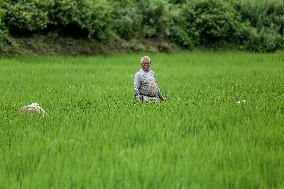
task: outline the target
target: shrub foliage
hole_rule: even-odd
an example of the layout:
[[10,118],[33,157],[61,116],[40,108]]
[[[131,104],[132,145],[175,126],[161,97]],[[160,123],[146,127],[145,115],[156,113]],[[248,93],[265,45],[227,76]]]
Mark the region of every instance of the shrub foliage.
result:
[[102,41],[111,40],[115,35],[125,40],[141,40],[146,38],[161,41],[169,41],[187,49],[198,46],[211,47],[209,46],[220,47],[228,45],[241,49],[263,52],[266,51],[273,51],[283,47],[284,37],[284,2],[275,0],[271,1],[266,1],[240,0],[236,1],[212,0],[161,0],[48,0],[44,1],[38,0],[0,0],[0,45],[9,36],[23,36],[37,33],[48,32],[59,32],[64,35],[70,35],[78,37],[87,37]]

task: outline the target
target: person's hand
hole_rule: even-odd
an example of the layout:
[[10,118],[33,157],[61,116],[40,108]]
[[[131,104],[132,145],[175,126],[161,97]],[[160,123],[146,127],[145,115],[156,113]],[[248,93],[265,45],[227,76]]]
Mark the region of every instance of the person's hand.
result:
[[161,101],[166,101],[166,97],[162,96],[159,97]]

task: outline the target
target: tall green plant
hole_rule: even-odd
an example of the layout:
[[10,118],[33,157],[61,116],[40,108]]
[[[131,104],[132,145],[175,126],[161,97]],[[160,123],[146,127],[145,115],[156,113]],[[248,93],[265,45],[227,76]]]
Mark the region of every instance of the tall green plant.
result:
[[238,28],[243,28],[242,24],[238,15],[234,8],[230,4],[220,0],[202,0],[200,1],[188,1],[184,4],[182,6],[180,11],[173,21],[170,28],[170,35],[172,40],[181,45],[186,47],[190,47],[190,44],[206,46],[211,45],[219,45],[225,43],[235,43],[238,39],[242,32]]
[[5,43],[8,38],[8,30],[5,24],[3,19],[5,15],[5,14],[4,10],[0,8],[0,52]]
[[203,45],[213,43],[223,42],[227,42],[231,40],[233,36],[240,24],[240,23],[237,17],[237,14],[233,8],[227,3],[223,1],[219,0],[204,0],[198,1],[193,2],[194,15],[192,16],[193,20],[192,21],[194,26],[199,32],[199,42]]
[[112,31],[113,25],[113,21],[112,14],[113,8],[110,3],[106,0],[95,0],[92,7],[92,11],[90,19],[91,31],[92,38],[93,37],[99,40],[105,40],[109,39],[110,36]]
[[156,38],[160,39],[164,38],[165,35],[166,37],[166,30],[165,25],[172,19],[170,11],[170,5],[167,0],[138,0],[137,2],[137,6],[138,6],[143,16],[142,26],[141,30],[142,32],[142,36],[146,38]]
[[76,34],[84,37],[88,36],[90,37],[94,37],[98,39],[103,39],[107,38],[107,37],[110,32],[111,24],[111,13],[112,9],[108,2],[104,0],[98,0],[94,1],[80,0],[76,1],[72,0],[56,0],[53,10],[49,11],[52,13],[50,15],[53,25],[60,29],[66,29],[67,32],[71,34]]
[[121,0],[117,1],[113,0],[114,1],[111,1],[113,5],[113,26],[114,32],[124,39],[128,40],[137,36],[141,30],[142,24],[142,20],[143,16],[136,5],[132,0]]
[[274,30],[272,29],[267,27],[263,27],[261,30],[259,30],[255,28],[250,28],[249,32],[248,39],[244,41],[244,46],[246,50],[256,51],[259,52],[272,52],[281,47],[282,43],[281,45],[282,38],[281,40],[281,35]]
[[[188,6],[181,8],[178,6],[173,6],[171,12],[173,16],[171,20],[167,23],[167,34],[170,40],[175,43],[185,48],[193,48],[194,44],[199,38],[199,34],[196,29],[197,28],[193,27],[192,22],[188,22],[189,18],[190,20],[193,13],[193,12],[192,8]],[[187,9],[186,11],[184,10]]]
[[36,0],[33,0],[29,1],[18,1],[14,3],[10,1],[7,1],[4,6],[6,10],[5,21],[7,25],[12,33],[16,33],[21,35],[25,33],[34,32],[40,31],[47,28],[49,22],[48,11],[48,7],[40,6],[41,2]]
[[243,21],[247,22],[253,27],[248,29],[248,35],[246,40],[244,40],[244,45],[247,49],[257,51],[273,51],[279,48],[281,48],[282,44],[281,35],[283,35],[284,27],[284,2],[275,0],[269,1],[264,0],[259,2],[253,1],[240,1],[239,6],[238,12],[239,11]]

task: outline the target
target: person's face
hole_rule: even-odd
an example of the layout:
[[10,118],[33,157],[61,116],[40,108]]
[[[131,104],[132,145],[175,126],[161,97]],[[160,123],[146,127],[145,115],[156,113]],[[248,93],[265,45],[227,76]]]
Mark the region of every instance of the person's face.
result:
[[143,60],[141,64],[143,70],[144,70],[148,71],[150,67],[150,62],[147,60]]

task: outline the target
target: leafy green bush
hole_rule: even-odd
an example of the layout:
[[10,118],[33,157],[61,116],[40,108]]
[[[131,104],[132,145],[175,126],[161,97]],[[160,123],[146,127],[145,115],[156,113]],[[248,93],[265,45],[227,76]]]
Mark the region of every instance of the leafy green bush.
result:
[[87,36],[91,37],[92,36],[98,39],[103,39],[107,38],[107,37],[110,32],[111,24],[110,26],[111,18],[111,12],[112,10],[107,1],[103,0],[97,0],[93,2],[92,1],[80,0],[75,1],[73,0],[56,0],[53,10],[49,11],[51,12],[50,16],[51,18],[52,24],[59,28],[63,28],[70,34],[74,34],[82,36]]
[[36,32],[42,30],[46,28],[49,22],[48,11],[48,7],[40,6],[45,4],[44,2],[38,1],[19,1],[15,3],[12,3],[11,1],[7,1],[1,5],[6,9],[5,21],[6,23],[9,28],[10,28],[10,32],[18,34],[23,34],[32,32]]
[[1,5],[7,12],[5,16],[5,24],[9,27],[12,34],[16,33],[17,34],[22,35],[26,33],[33,33],[45,30],[57,29],[69,34],[85,37],[87,36],[99,39],[104,39],[108,37],[110,33],[112,17],[111,19],[111,7],[106,0],[86,1],[88,0],[49,0],[45,1],[35,0],[29,0],[25,1],[18,1],[14,3],[11,1],[6,1]]
[[268,51],[273,51],[279,48],[281,48],[282,44],[281,35],[283,35],[284,27],[284,2],[272,0],[270,1],[257,2],[247,1],[241,1],[239,4],[238,10],[242,18],[242,22],[248,22],[251,26],[251,28],[248,28],[247,37],[244,41],[244,45],[245,49],[261,52]]
[[3,9],[0,8],[0,29],[2,29],[3,31],[4,25],[3,19],[5,14],[3,13],[5,13]]
[[[145,39],[149,39],[155,42],[167,44],[171,42],[185,48],[190,49],[196,46],[205,46],[222,47],[226,45],[237,48],[262,52],[263,51],[273,51],[279,48],[284,48],[284,1],[272,0],[270,1],[266,0],[258,2],[251,0],[230,0],[228,1],[220,0],[121,0],[18,0],[14,1],[8,0],[0,0],[0,43],[10,38],[12,39],[10,34],[21,36],[28,34],[52,32],[59,36],[71,35],[71,37],[88,37],[98,40],[102,43],[110,39],[123,39],[140,43]],[[161,45],[161,49],[166,49],[168,45]]]
[[80,36],[84,37],[93,35],[95,32],[93,28],[93,23],[92,18],[93,16],[92,3],[88,1],[82,0],[75,1],[73,0],[56,0],[54,6],[52,10],[50,10],[50,16],[52,24],[53,25],[57,28],[63,30],[65,34],[77,35]]
[[0,9],[0,48],[1,50],[8,38],[8,32],[7,28],[4,23],[3,20],[4,14],[4,10],[2,9]]
[[246,50],[250,50],[260,52],[272,52],[281,47],[281,35],[275,32],[275,29],[263,27],[259,32],[256,28],[250,28],[248,39],[245,42],[244,40],[244,45]]
[[168,21],[172,19],[172,16],[170,12],[170,5],[167,0],[137,0],[137,5],[143,16],[142,25],[141,31],[142,31],[141,35],[146,38],[154,38],[163,39],[166,35],[166,29],[165,27]]
[[199,1],[195,1],[192,3],[193,9],[193,14],[189,15],[188,17],[189,25],[191,22],[199,33],[199,42],[201,45],[205,45],[213,43],[226,42],[230,42],[232,39],[240,24],[237,13],[229,4],[224,1],[218,0],[203,0]]
[[50,16],[52,25],[53,25],[60,29],[65,29],[70,34],[79,34],[83,36],[87,36],[91,31],[89,23],[91,15],[91,5],[85,1],[81,0],[77,1],[71,0],[56,0],[53,7],[50,11]]
[[169,0],[170,3],[175,4],[182,4],[186,2],[186,0]]
[[143,15],[139,12],[138,8],[135,3],[131,0],[121,0],[119,1],[112,1],[113,5],[113,24],[114,32],[124,39],[129,40],[137,36],[140,30],[141,32],[142,23],[142,19]]
[[183,46],[187,47],[191,47],[194,45],[200,45],[204,46],[220,44],[227,43],[236,43],[243,34],[243,32],[238,29],[244,27],[240,21],[239,16],[235,10],[230,4],[220,0],[203,0],[199,1],[193,0],[195,1],[188,1],[182,5],[179,13],[175,16],[170,25],[170,38],[176,43]]
[[272,0],[271,1],[267,1],[254,3],[255,2],[249,1],[243,1],[239,3],[239,10],[238,10],[242,16],[242,20],[245,20],[250,22],[252,26],[260,30],[264,27],[267,27],[276,26],[278,27],[274,27],[275,31],[282,34],[283,33],[284,25],[284,1],[280,1]]
[[[193,48],[194,44],[194,41],[198,40],[199,36],[199,34],[195,27],[193,27],[192,23],[188,22],[188,20],[191,20],[189,15],[192,15],[193,11],[189,6],[181,8],[177,6],[173,6],[172,17],[172,19],[168,21],[167,28],[167,34],[171,41],[183,47],[188,48],[188,49]],[[187,8],[188,8],[187,11],[183,10]]]
[[111,5],[105,0],[95,0],[92,7],[92,13],[90,19],[90,24],[92,29],[91,31],[92,37],[93,37],[100,40],[106,40],[109,38],[112,31],[113,25],[112,13],[113,9]]

